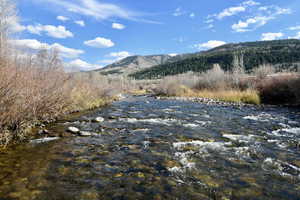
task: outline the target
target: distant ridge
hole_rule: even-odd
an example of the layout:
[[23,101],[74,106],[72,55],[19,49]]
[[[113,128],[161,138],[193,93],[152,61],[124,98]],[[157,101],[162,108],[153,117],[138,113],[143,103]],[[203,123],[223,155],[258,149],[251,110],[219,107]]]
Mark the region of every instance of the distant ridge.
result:
[[286,40],[263,41],[236,43],[226,44],[209,50],[192,54],[186,54],[185,56],[179,57],[174,61],[158,65],[130,74],[129,76],[136,79],[154,79],[164,77],[162,76],[174,75],[190,71],[199,72],[205,71],[212,68],[213,64],[218,63],[224,70],[228,70],[232,69],[233,63],[236,59],[242,65],[244,66],[246,71],[250,71],[254,68],[264,64],[272,64],[280,71],[288,69],[290,70],[299,71],[300,67],[300,40],[294,39],[288,39]]

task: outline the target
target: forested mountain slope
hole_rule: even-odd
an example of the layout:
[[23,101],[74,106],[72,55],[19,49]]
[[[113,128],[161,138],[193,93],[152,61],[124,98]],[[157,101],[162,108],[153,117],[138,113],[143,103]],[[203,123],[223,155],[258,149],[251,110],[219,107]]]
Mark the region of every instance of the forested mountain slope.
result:
[[229,70],[236,65],[244,66],[246,71],[250,71],[262,64],[272,64],[279,70],[283,70],[287,69],[294,70],[298,70],[300,61],[300,40],[292,39],[287,40],[263,41],[255,42],[251,42],[232,44],[228,44],[206,51],[194,54],[190,54],[181,60],[173,62],[162,64],[133,73],[130,76],[137,79],[154,79],[169,75],[173,75],[183,73],[190,71],[199,72],[205,71],[212,68],[213,64],[218,63],[225,70]]

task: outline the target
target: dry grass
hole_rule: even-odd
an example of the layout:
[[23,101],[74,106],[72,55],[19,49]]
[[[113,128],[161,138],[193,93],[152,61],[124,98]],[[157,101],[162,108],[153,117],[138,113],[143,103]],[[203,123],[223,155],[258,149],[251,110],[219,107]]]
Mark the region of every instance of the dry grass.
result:
[[294,72],[282,72],[274,74],[275,70],[274,66],[268,65],[267,64],[259,67],[251,74],[246,74],[241,70],[234,70],[231,72],[226,72],[221,69],[219,65],[215,65],[213,69],[206,72],[198,74],[196,73],[190,73],[173,76],[165,77],[154,91],[157,95],[173,96],[202,97],[221,100],[221,101],[240,102],[255,104],[265,103],[268,104],[287,104],[300,105],[300,75]]
[[196,94],[199,97],[215,99],[227,102],[241,102],[250,104],[254,104],[259,105],[260,103],[260,98],[258,92],[255,90],[249,90],[251,89],[243,91],[237,90],[229,90],[211,91],[207,90],[197,91]]

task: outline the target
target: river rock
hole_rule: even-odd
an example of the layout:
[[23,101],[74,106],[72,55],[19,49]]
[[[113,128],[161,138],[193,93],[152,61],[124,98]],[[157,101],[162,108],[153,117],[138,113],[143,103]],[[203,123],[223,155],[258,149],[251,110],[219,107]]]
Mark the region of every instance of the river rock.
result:
[[67,131],[75,134],[77,134],[81,131],[77,128],[75,127],[69,127],[68,126]]
[[39,130],[38,133],[40,135],[48,135],[49,133],[50,132],[46,129],[42,129],[44,130]]
[[44,143],[60,139],[59,137],[44,137],[46,138],[34,139],[36,140],[31,140],[30,143],[37,144]]
[[92,120],[94,122],[104,122],[105,119],[102,117],[98,117]]
[[79,134],[81,136],[94,136],[98,134],[86,131],[80,131]]

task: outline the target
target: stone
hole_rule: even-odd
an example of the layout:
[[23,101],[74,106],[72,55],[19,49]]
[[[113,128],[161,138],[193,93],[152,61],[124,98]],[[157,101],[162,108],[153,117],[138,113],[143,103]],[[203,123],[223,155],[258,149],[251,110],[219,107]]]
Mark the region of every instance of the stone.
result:
[[86,131],[81,131],[79,132],[80,136],[94,136],[98,135],[98,134]]
[[38,133],[40,135],[45,135],[49,134],[49,131],[46,129],[42,129],[44,130],[39,130]]
[[98,123],[103,122],[104,122],[105,119],[102,117],[98,117],[92,120],[94,122],[100,122]]
[[81,131],[77,128],[75,127],[69,127],[68,126],[67,131],[75,134],[77,134]]
[[47,137],[45,138],[38,139],[32,140],[31,139],[30,143],[37,144],[44,143],[60,139],[59,137]]

